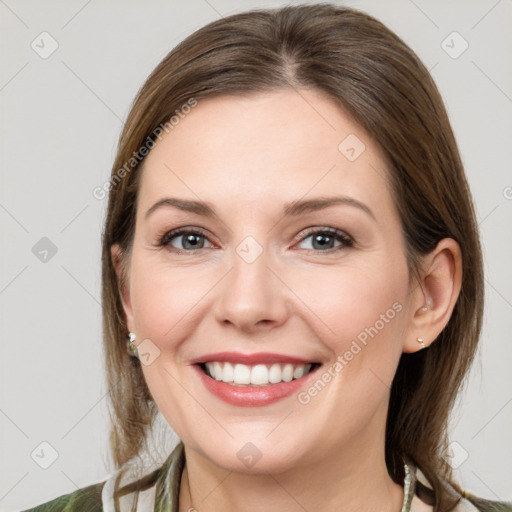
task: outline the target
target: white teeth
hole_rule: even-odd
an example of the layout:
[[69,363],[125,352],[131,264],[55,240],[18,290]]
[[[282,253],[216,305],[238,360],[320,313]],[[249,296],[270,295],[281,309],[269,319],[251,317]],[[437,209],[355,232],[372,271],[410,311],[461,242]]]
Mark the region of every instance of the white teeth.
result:
[[222,380],[223,369],[222,368],[221,364],[218,362],[214,362],[213,366],[213,370],[214,378],[217,380]]
[[293,374],[293,378],[296,379],[301,378],[304,374],[304,367],[297,366],[294,370]]
[[222,381],[229,383],[229,382],[233,382],[234,373],[234,369],[231,363],[227,362],[225,364],[224,362],[224,367],[222,373]]
[[285,382],[289,382],[294,379],[293,378],[293,374],[294,370],[293,365],[289,364],[286,364],[282,372],[282,378]]
[[273,383],[277,383],[281,382],[282,374],[280,365],[276,363],[271,366],[269,372],[269,382],[273,384]]
[[[238,384],[249,384],[251,379],[251,371],[250,367],[242,364],[235,364],[234,370],[233,381]],[[217,378],[216,378],[216,380],[222,380]],[[220,364],[219,362],[215,364]]]
[[275,363],[271,365],[259,364],[252,366],[241,364],[235,364],[234,366],[228,362],[216,362],[205,362],[208,374],[217,381],[221,381],[238,385],[252,385],[257,386],[287,382],[303,377],[310,371],[312,364],[299,364],[299,365]]
[[268,371],[267,367],[263,364],[259,364],[252,367],[251,374],[250,383],[256,385],[261,385],[268,384]]

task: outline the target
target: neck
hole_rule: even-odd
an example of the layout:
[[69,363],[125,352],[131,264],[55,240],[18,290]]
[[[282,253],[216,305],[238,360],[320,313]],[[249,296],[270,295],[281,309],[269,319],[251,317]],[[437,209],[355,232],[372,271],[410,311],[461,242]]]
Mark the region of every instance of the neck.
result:
[[271,512],[317,510],[332,512],[400,512],[404,496],[404,488],[393,481],[387,471],[384,454],[384,436],[376,441],[365,439],[334,451],[331,447],[323,457],[317,457],[314,462],[294,467],[279,473],[247,474],[228,471],[213,464],[198,453],[185,447],[186,463],[182,476],[179,501],[179,512],[187,512],[194,509],[201,512],[231,512],[243,510],[247,512]]

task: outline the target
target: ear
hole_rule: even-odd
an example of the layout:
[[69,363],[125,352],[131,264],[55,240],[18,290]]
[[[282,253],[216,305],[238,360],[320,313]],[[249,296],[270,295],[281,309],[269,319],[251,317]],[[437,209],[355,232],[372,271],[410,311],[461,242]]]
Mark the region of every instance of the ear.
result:
[[126,257],[123,253],[118,243],[111,246],[111,256],[113,264],[117,277],[118,289],[125,314],[127,327],[130,332],[135,332],[135,325],[131,303],[129,287],[129,282],[126,270],[127,266],[127,262],[122,259]]
[[412,292],[411,305],[411,317],[404,341],[403,352],[412,353],[422,349],[422,344],[418,342],[418,338],[422,339],[425,347],[433,343],[449,321],[460,292],[462,280],[462,262],[459,244],[451,238],[445,238],[439,242],[435,249],[424,258],[419,280]]

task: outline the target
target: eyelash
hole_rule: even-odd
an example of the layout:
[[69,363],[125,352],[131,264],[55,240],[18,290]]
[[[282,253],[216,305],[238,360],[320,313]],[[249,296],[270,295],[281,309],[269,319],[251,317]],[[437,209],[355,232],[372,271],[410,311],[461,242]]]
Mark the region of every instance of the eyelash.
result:
[[[309,252],[331,254],[343,249],[354,247],[354,240],[348,235],[342,231],[335,228],[326,227],[324,228],[316,228],[300,234],[297,241],[300,242],[313,235],[320,234],[326,234],[333,237],[338,241],[343,243],[337,247],[331,248],[324,251],[312,249],[304,249]],[[208,238],[205,233],[199,230],[191,228],[178,228],[178,229],[166,232],[161,236],[159,238],[158,247],[165,247],[169,250],[177,254],[190,254],[206,248],[202,248],[195,250],[186,250],[173,247],[170,245],[170,241],[180,236],[180,235],[191,234],[209,239]]]

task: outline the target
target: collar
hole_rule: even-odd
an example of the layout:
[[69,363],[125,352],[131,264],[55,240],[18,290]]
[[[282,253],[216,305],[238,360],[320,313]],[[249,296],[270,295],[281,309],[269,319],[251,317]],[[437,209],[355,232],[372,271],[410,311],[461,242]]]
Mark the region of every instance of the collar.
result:
[[156,485],[156,494],[154,512],[179,512],[178,503],[182,472],[185,465],[185,459],[184,446],[182,441],[180,441],[162,467]]

